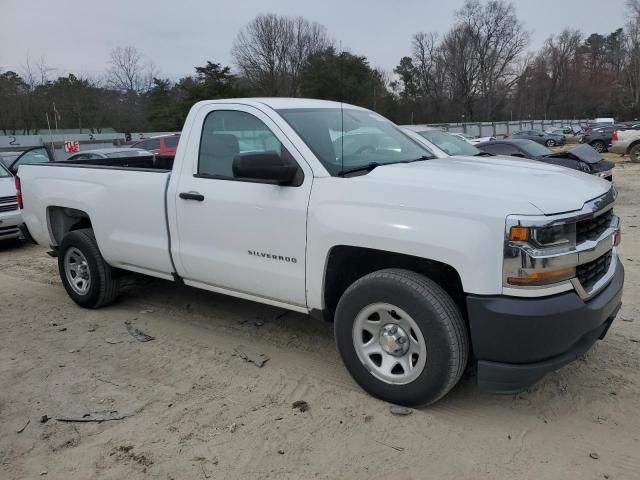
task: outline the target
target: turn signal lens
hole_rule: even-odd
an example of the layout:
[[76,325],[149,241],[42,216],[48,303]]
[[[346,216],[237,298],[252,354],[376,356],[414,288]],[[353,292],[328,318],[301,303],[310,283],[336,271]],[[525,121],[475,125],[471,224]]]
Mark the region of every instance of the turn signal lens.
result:
[[614,245],[615,247],[619,246],[622,240],[622,232],[623,231],[619,230],[615,233],[614,238]]
[[529,237],[529,228],[520,226],[511,227],[509,235],[509,240],[514,241],[520,241],[524,242],[528,241]]
[[509,284],[523,286],[532,286],[552,284],[565,280],[573,278],[575,275],[575,267],[566,267],[560,269],[538,272],[530,272],[532,273],[523,272],[521,277],[510,277],[506,280]]

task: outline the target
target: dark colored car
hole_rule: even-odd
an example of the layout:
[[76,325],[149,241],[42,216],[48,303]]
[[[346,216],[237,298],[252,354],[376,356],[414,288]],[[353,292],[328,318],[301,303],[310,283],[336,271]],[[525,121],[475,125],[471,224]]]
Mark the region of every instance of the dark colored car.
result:
[[511,136],[516,139],[524,139],[531,140],[537,143],[550,147],[558,145],[564,145],[566,142],[566,137],[563,135],[558,135],[535,130],[524,130],[522,131],[513,133]]
[[544,146],[526,139],[508,139],[482,143],[475,146],[479,149],[494,155],[503,155],[531,159],[562,166],[585,172],[607,180],[613,181],[612,171],[615,166],[614,162],[602,158],[599,153],[587,145],[580,145],[570,150],[562,152],[553,152]]
[[175,157],[177,147],[180,138],[180,134],[172,134],[170,135],[159,136],[139,141],[131,145],[132,148],[136,148],[148,151],[160,157]]

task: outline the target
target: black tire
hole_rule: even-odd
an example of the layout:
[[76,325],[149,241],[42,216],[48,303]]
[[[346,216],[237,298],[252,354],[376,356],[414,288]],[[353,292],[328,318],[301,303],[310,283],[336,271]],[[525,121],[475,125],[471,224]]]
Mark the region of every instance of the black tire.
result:
[[552,139],[548,139],[545,143],[546,146],[548,147],[552,147],[556,145],[556,142]]
[[[119,279],[116,271],[106,263],[99,250],[93,231],[89,229],[79,229],[68,233],[62,240],[58,254],[58,264],[60,276],[63,284],[69,296],[79,305],[86,308],[98,308],[113,302],[117,298],[119,291]],[[71,247],[78,250],[85,256],[88,266],[88,274],[90,278],[90,284],[86,294],[81,294],[74,290],[67,277],[64,264],[66,253]]]
[[601,153],[606,152],[607,148],[605,143],[601,141],[595,141],[590,144],[597,152]]
[[[410,406],[426,405],[438,401],[457,384],[465,369],[469,352],[469,340],[463,317],[450,296],[438,285],[427,277],[408,270],[396,269],[386,269],[369,274],[353,283],[342,296],[337,306],[334,328],[337,346],[346,367],[358,384],[371,395],[392,403]],[[411,316],[420,329],[426,344],[426,365],[417,378],[407,384],[393,384],[379,379],[368,370],[358,356],[353,338],[354,323],[358,314],[367,306],[378,302],[388,303],[398,307]]]
[[631,147],[629,151],[629,157],[631,161],[632,162],[636,163],[640,163],[640,143],[638,143]]

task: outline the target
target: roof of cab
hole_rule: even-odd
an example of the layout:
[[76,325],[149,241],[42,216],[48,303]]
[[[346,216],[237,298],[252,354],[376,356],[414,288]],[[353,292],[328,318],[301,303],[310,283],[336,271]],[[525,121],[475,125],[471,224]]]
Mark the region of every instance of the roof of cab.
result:
[[207,104],[224,103],[238,103],[256,106],[259,104],[267,106],[275,110],[286,109],[326,108],[344,108],[366,110],[362,108],[350,104],[333,101],[302,98],[274,97],[256,97],[254,98],[239,98],[212,100],[202,102]]

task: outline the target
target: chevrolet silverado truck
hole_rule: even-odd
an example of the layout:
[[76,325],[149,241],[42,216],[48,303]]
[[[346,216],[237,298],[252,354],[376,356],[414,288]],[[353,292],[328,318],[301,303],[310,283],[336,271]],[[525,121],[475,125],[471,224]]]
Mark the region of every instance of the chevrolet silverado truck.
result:
[[477,366],[477,381],[482,392],[509,393],[523,391],[549,372],[577,358],[605,335],[620,307],[625,273],[616,253],[620,223],[613,211],[616,193],[610,182],[561,167],[520,159],[457,157],[437,158],[430,150],[380,115],[362,108],[329,101],[275,98],[214,100],[195,103],[186,120],[171,171],[152,164],[145,166],[92,165],[90,160],[72,164],[56,162],[20,166],[17,184],[24,218],[34,240],[56,251],[61,279],[69,296],[82,307],[98,308],[116,300],[123,272],[130,271],[333,320],[337,349],[353,379],[374,396],[400,405],[423,405],[437,401],[456,385],[467,365]]
[[608,151],[622,155],[628,154],[631,161],[640,163],[640,130],[634,129],[627,130],[617,130],[612,133],[612,143]]

